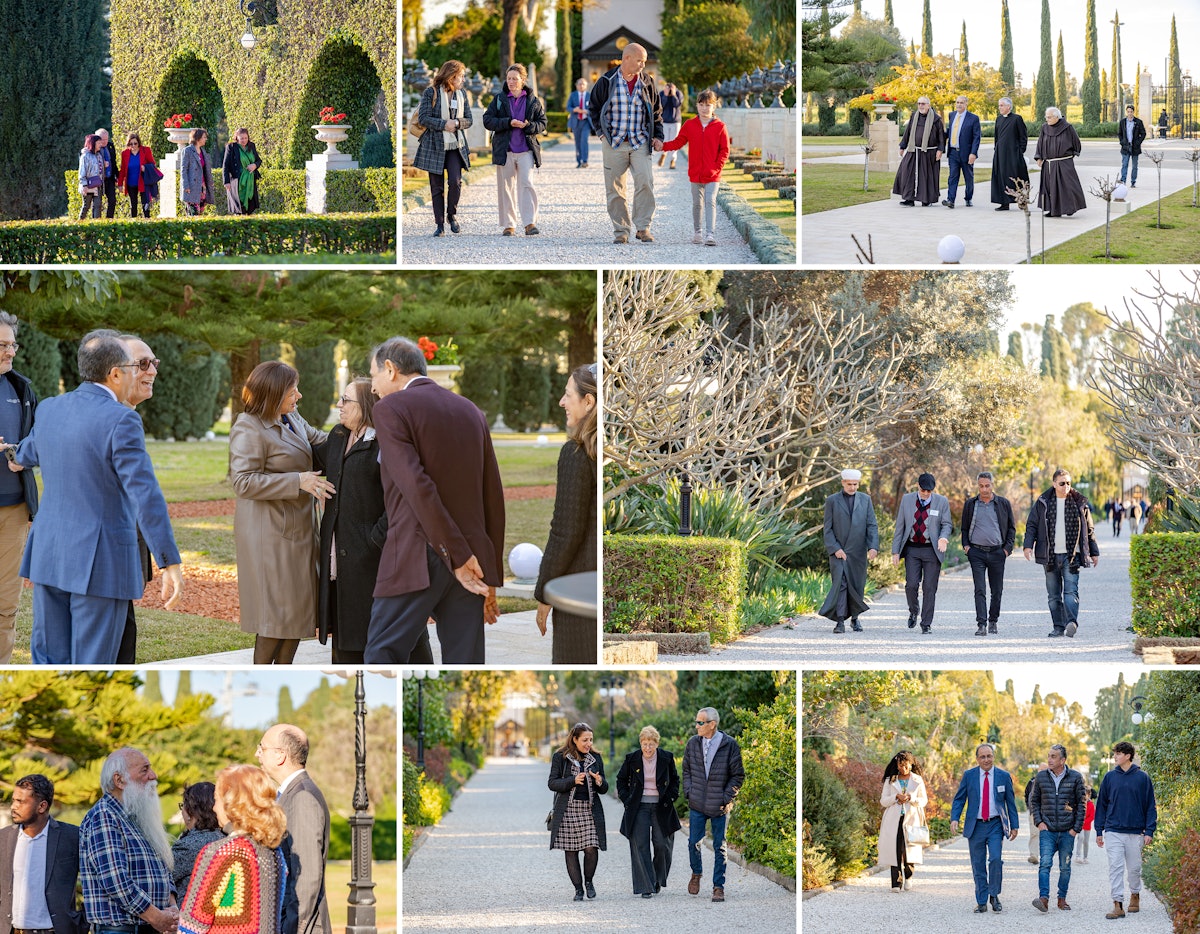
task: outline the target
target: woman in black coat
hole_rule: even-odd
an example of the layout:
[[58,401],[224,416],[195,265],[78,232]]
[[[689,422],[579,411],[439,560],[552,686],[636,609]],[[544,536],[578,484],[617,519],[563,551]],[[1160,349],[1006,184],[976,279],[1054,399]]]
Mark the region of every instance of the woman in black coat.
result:
[[[598,851],[606,849],[606,837],[603,798],[609,787],[600,755],[592,750],[593,732],[588,724],[580,722],[573,726],[564,744],[553,756],[547,785],[555,794],[551,831],[550,848],[564,850],[567,872],[575,890],[574,901],[583,901],[585,892],[588,898],[596,898],[593,878],[598,862]],[[580,850],[584,851],[584,865],[581,873],[578,856]]]
[[250,215],[259,209],[259,182],[261,178],[261,161],[254,143],[250,141],[248,128],[243,127],[236,131],[234,140],[229,142],[224,154],[222,168],[223,182],[226,190],[229,213]]
[[617,793],[625,808],[619,833],[629,839],[634,893],[648,899],[665,887],[671,866],[674,835],[682,827],[673,805],[679,794],[679,777],[673,756],[659,748],[660,735],[653,726],[645,726],[639,734],[640,750],[628,753],[617,776]]
[[[569,439],[561,449],[558,461],[556,496],[550,530],[534,594],[539,603],[535,621],[544,637],[551,608],[544,600],[544,588],[547,582],[563,575],[597,570],[596,446],[597,442],[597,380],[594,364],[576,368],[571,375],[559,404],[565,409]],[[571,615],[555,609],[553,613],[552,662],[556,664],[597,664],[597,625],[595,619]]]
[[[362,665],[379,561],[387,535],[387,519],[380,476],[379,449],[371,416],[375,399],[369,378],[353,379],[338,401],[339,423],[330,432],[325,442],[313,449],[317,470],[322,468],[335,493],[325,506],[320,529],[320,574],[318,600],[319,636],[323,645],[333,635],[332,662]],[[408,661],[417,664],[433,664],[427,629]]]
[[533,170],[541,165],[539,135],[546,132],[547,124],[544,106],[531,87],[526,84],[526,68],[519,63],[510,65],[506,73],[507,90],[494,97],[483,117],[484,126],[492,135],[492,161],[497,167],[497,192],[500,225],[504,236],[513,236],[519,219],[527,236],[536,235],[540,232],[536,225],[538,200],[532,181]]

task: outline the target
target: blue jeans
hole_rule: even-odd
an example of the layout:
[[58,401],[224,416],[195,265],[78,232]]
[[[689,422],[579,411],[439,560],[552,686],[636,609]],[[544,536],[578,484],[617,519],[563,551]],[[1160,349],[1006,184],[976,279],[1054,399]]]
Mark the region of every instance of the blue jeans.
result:
[[1039,887],[1039,897],[1049,898],[1050,877],[1054,855],[1058,854],[1059,871],[1058,888],[1057,893],[1059,898],[1066,898],[1071,874],[1071,867],[1074,839],[1068,831],[1058,832],[1044,830],[1039,833],[1040,860],[1038,873]]
[[714,848],[713,887],[724,887],[726,862],[725,849],[725,830],[728,816],[709,817],[698,811],[689,809],[689,853],[690,867],[693,874],[703,875],[700,847],[701,843],[705,835],[706,823],[711,823],[713,850]]
[[976,904],[986,904],[989,896],[998,896],[1002,888],[1003,869],[1002,848],[1004,837],[1002,822],[997,816],[986,822],[976,819],[968,842],[970,859],[975,886]]
[[[1122,153],[1121,160],[1122,158],[1119,180],[1124,182],[1127,178],[1131,185],[1136,185],[1138,170],[1138,156],[1128,153]],[[1132,159],[1132,175],[1127,175],[1127,170]]]
[[1077,623],[1079,603],[1078,589],[1079,571],[1070,569],[1068,555],[1052,555],[1045,568],[1049,610],[1054,628],[1062,630],[1070,623]]

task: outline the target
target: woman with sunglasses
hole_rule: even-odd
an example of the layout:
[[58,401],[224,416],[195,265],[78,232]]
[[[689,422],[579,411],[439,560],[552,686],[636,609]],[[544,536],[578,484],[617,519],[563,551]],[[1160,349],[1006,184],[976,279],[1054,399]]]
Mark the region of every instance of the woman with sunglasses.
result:
[[157,169],[152,151],[148,146],[143,146],[137,133],[130,133],[127,138],[127,144],[121,155],[119,172],[117,180],[118,188],[125,189],[130,201],[130,213],[133,218],[138,218],[138,202],[141,201],[143,216],[149,219],[152,200],[156,199],[155,186],[147,184],[147,167],[151,167],[149,177],[157,179]]
[[[379,448],[371,415],[376,401],[369,378],[359,377],[349,382],[337,403],[340,423],[332,428],[325,442],[313,449],[316,466],[336,492],[326,504],[320,525],[318,614],[320,640],[324,645],[332,634],[332,662],[362,665],[373,600],[372,596],[384,543],[387,537],[387,519],[380,473]],[[427,628],[408,662],[416,664],[434,663]]]
[[[603,798],[609,787],[600,755],[592,749],[593,731],[588,724],[580,722],[573,726],[563,745],[552,757],[548,786],[555,795],[550,831],[551,835],[550,848],[564,850],[567,872],[574,887],[574,902],[597,897],[593,879],[598,863],[598,851],[606,849],[606,837]],[[582,872],[579,863],[579,851],[584,853]]]

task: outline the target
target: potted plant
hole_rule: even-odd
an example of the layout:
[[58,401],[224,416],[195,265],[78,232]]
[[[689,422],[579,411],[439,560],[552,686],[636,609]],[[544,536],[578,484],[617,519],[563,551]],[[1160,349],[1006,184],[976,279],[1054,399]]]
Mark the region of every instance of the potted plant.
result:
[[326,153],[340,153],[336,144],[345,141],[352,126],[346,123],[347,115],[342,112],[336,112],[332,106],[326,106],[319,112],[319,123],[311,127],[316,133],[316,139],[326,144]]
[[895,97],[885,94],[878,94],[871,97],[874,112],[878,115],[876,119],[883,119],[888,115],[895,111],[897,100]]
[[172,115],[163,122],[169,141],[180,149],[189,144],[192,127],[193,115],[189,113],[183,114],[176,113]]
[[456,390],[456,376],[461,370],[459,363],[459,349],[452,338],[446,338],[440,344],[425,336],[421,336],[417,343],[427,359],[427,375],[444,388]]

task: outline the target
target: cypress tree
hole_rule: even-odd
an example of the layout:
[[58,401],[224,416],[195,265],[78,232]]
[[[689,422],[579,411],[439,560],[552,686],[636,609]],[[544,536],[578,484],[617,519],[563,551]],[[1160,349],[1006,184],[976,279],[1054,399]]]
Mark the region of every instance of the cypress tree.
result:
[[1031,118],[1040,123],[1043,114],[1038,109],[1038,99],[1037,74],[1032,75],[1031,90]]
[[1175,15],[1172,20],[1168,61],[1167,90],[1167,109],[1171,127],[1178,123],[1182,124],[1182,114],[1181,99],[1182,81]]
[[1120,120],[1122,95],[1121,80],[1120,55],[1119,13],[1115,11],[1113,20],[1112,59],[1109,73],[1111,110],[1110,120]]
[[560,98],[557,109],[564,111],[573,88],[573,70],[571,24],[572,15],[569,0],[560,0],[555,13],[556,21],[556,33],[557,55],[555,62],[556,85]]
[[1049,4],[1048,0],[1042,0],[1041,39],[1041,51],[1036,90],[1038,106],[1033,115],[1034,119],[1040,122],[1040,117],[1048,107],[1053,106],[1055,100],[1054,67]]
[[1064,49],[1061,31],[1057,43],[1055,82],[1055,99],[1056,105],[1066,116],[1068,99]]
[[176,705],[178,705],[180,700],[192,695],[191,676],[191,671],[187,669],[182,669],[179,673],[179,678],[175,698]]
[[[10,0],[4,6],[4,28],[0,43],[0,101],[0,163],[9,168],[0,175],[0,216],[24,219],[53,218],[63,214],[67,206],[64,171],[77,166],[85,135],[101,125],[104,52],[106,48],[101,0]],[[16,166],[28,166],[29,171],[13,171]],[[37,166],[27,165],[35,157]]]
[[1108,112],[1109,88],[1108,75],[1106,70],[1101,69],[1100,84],[1101,110],[1101,120],[1107,120]]
[[146,671],[144,676],[143,699],[147,704],[163,704],[163,699],[161,689],[161,676],[159,672],[153,669]]
[[1010,333],[1008,343],[1007,356],[1011,359],[1019,366],[1024,367],[1024,361],[1023,346],[1020,333],[1015,331]]
[[1095,0],[1088,0],[1085,34],[1085,63],[1080,93],[1082,105],[1082,125],[1093,126],[1100,122],[1101,89],[1099,79],[1098,50],[1098,35],[1095,14]]
[[1015,89],[1015,70],[1011,27],[1007,0],[1002,0],[1001,23],[1001,46],[1000,69],[1001,77],[1006,93],[1011,94]]
[[861,4],[861,0],[854,0],[853,6],[854,10],[854,14],[860,15],[861,17],[862,11]]
[[916,50],[915,41],[910,40],[909,59],[910,64],[914,66],[920,66],[919,58]]
[[889,25],[894,25],[894,20],[891,0],[885,0],[884,15],[884,21]]
[[924,0],[924,5],[922,35],[922,54],[933,57],[933,39],[930,6],[930,0]]
[[970,63],[965,19],[963,20],[960,38],[960,59],[964,66],[964,70],[968,75],[970,72]]

